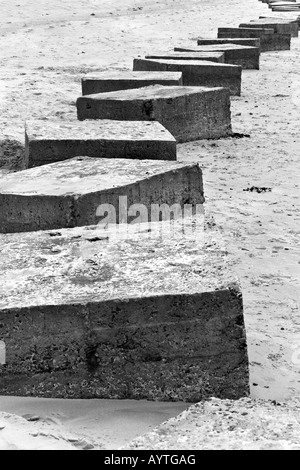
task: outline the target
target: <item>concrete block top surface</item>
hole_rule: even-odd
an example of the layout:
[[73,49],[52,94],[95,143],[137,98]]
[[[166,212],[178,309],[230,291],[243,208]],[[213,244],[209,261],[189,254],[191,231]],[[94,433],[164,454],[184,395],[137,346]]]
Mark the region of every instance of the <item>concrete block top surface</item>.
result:
[[[189,46],[186,47],[190,48],[192,52],[193,51],[201,53],[202,52],[217,51],[224,51],[245,50],[253,50],[258,49],[254,46],[248,46],[230,43],[225,43],[227,44],[215,44],[207,45]],[[176,51],[178,49],[184,48],[186,46],[175,47]]]
[[[0,235],[1,248],[5,255],[0,257],[0,309],[49,306],[83,304],[88,306],[94,302],[135,298],[155,297],[163,295],[191,295],[219,291],[241,292],[229,268],[224,244],[216,231],[205,230],[196,237],[183,235],[181,226],[175,225],[172,237],[161,237],[161,228],[167,222],[156,222],[156,228],[151,227],[151,232],[142,224],[138,226],[122,224],[118,233],[114,229],[95,226],[17,234]],[[195,218],[185,219],[185,230],[195,225]],[[131,313],[137,316],[136,323],[140,320],[139,312]],[[105,318],[105,310],[101,313]],[[55,313],[60,314],[59,308]]]
[[159,123],[155,121],[133,121],[99,120],[88,120],[84,122],[78,121],[55,121],[31,120],[26,122],[26,134],[30,140],[99,140],[97,139],[106,140],[112,139],[115,140],[143,140],[147,141],[152,140],[159,141],[172,140],[176,141],[172,134]]
[[258,33],[266,35],[272,35],[275,33],[274,28],[267,28],[259,27],[255,28],[239,27],[230,27],[226,28],[219,28],[217,32],[224,33],[232,32],[237,33],[247,33],[254,34],[255,32]]
[[[87,99],[100,100],[122,100],[126,101],[133,100],[162,99],[174,98],[187,95],[191,95],[201,93],[211,93],[216,90],[220,90],[223,88],[221,87],[212,88],[199,86],[169,86],[167,87],[159,85],[153,85],[153,86],[138,88],[136,89],[120,90],[112,92],[102,93],[80,97],[81,100]],[[215,64],[211,62],[207,62],[208,65],[213,66],[223,65],[224,67],[228,64]],[[195,65],[200,65],[198,61],[188,61]],[[175,61],[183,65],[186,65],[186,61]],[[161,61],[166,62],[174,63],[174,61]]]
[[203,59],[210,59],[208,58],[219,60],[223,59],[223,54],[218,52],[206,50],[200,51],[202,50],[196,51],[198,50],[192,51],[177,51],[175,47],[175,51],[169,52],[159,52],[151,54],[151,53],[147,54],[144,58],[155,58],[168,59],[172,60],[177,59],[181,60],[186,59],[192,60]]
[[[191,67],[196,66],[204,70],[210,68],[210,70],[221,70],[230,72],[234,71],[238,71],[241,67],[237,65],[226,64],[222,63],[217,63],[204,60],[198,61],[200,60],[179,60],[157,59],[144,59],[145,61],[157,63],[161,64],[172,65],[176,67]],[[142,58],[137,60],[143,60]],[[170,88],[172,87],[167,87]]]
[[270,17],[262,17],[264,18],[259,18],[254,20],[250,20],[250,23],[265,24],[275,24],[273,25],[280,24],[292,24],[298,21],[296,20],[289,19]]
[[215,38],[211,39],[205,38],[200,38],[200,36],[197,40],[200,46],[201,45],[210,45],[214,44],[218,45],[225,44],[237,44],[246,45],[246,46],[250,45],[254,47],[259,47],[260,45],[260,38]]
[[145,80],[180,80],[182,76],[182,72],[171,72],[149,71],[130,71],[132,70],[124,71],[118,71],[110,70],[112,71],[96,72],[90,73],[83,76],[81,80],[90,79],[117,80]]
[[0,180],[0,194],[15,194],[25,196],[42,196],[46,195],[61,196],[72,196],[85,194],[131,184],[137,181],[144,179],[170,171],[185,168],[198,167],[197,163],[183,163],[175,161],[142,160],[120,159],[112,159],[87,157],[83,156],[33,168],[7,175]]

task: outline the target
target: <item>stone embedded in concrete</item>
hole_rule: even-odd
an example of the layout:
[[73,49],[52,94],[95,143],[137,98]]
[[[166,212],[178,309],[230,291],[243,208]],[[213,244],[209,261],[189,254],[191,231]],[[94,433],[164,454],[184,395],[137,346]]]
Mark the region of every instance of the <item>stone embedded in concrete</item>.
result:
[[[162,237],[158,230],[150,231],[142,226],[133,232],[134,226],[127,226],[124,239],[113,231],[90,227],[20,234],[0,235],[1,246],[5,248],[5,256],[0,257],[0,319],[1,329],[0,338],[6,345],[6,365],[0,365],[0,395],[32,396],[62,398],[96,398],[139,399],[198,402],[209,397],[238,398],[249,394],[249,375],[242,295],[238,284],[229,269],[226,250],[216,231],[204,230],[202,236],[186,236],[180,228],[170,237]],[[185,229],[191,229],[195,219],[185,219]]]
[[232,95],[240,96],[241,92],[241,83],[242,67],[240,66],[225,64],[219,64],[207,61],[178,60],[156,59],[134,59],[134,63],[133,66],[134,70],[150,70],[173,71],[181,71],[183,75],[183,85],[188,86],[224,87],[228,88]]
[[259,19],[255,20],[251,20],[250,22],[240,24],[240,27],[251,28],[255,28],[259,27],[266,28],[273,28],[275,33],[280,34],[288,34],[292,37],[298,37],[298,26],[296,23],[278,19],[274,20],[266,19]]
[[275,51],[282,50],[290,50],[291,44],[291,34],[286,35],[274,33],[274,29],[270,28],[218,28],[218,38],[227,38],[231,37],[238,38],[251,38],[256,37],[260,38],[261,44],[261,52]]
[[260,38],[222,38],[210,39],[198,38],[197,40],[197,44],[200,45],[210,45],[215,44],[219,45],[222,44],[237,44],[241,45],[248,46],[256,47],[260,49]]
[[79,120],[91,119],[145,120],[149,121],[157,120],[176,138],[177,142],[184,142],[194,140],[220,137],[230,135],[231,131],[230,99],[229,90],[221,88],[185,87],[165,87],[157,85],[143,88],[84,96],[77,99],[77,112]]
[[158,84],[168,86],[178,86],[182,85],[182,72],[169,72],[165,73],[159,72],[145,72],[123,71],[108,71],[106,72],[102,72],[89,74],[82,78],[81,82],[82,84],[82,95],[86,95],[98,93],[102,93],[126,89],[136,88],[154,85]]
[[[186,50],[174,48],[174,52],[159,53],[153,54],[148,54],[144,57],[147,59],[156,59],[179,60],[204,60],[212,62],[223,63],[225,62],[224,52],[207,51],[201,52],[203,51],[197,51],[193,52],[191,48],[191,50],[186,49]],[[161,73],[167,73],[166,71]]]
[[0,233],[7,233],[55,229],[97,224],[101,218],[97,209],[101,204],[111,204],[114,208],[119,221],[119,196],[127,196],[128,206],[136,203],[142,204],[149,209],[150,205],[155,203],[176,204],[202,204],[204,200],[203,193],[202,172],[197,163],[184,163],[148,160],[110,159],[102,159],[87,157],[77,157],[65,161],[42,166],[7,175],[0,180]]
[[231,64],[238,65],[245,69],[259,69],[260,52],[260,48],[250,46],[246,46],[235,44],[214,44],[210,45],[186,46],[179,47],[175,47],[175,51],[192,51],[196,53],[215,51],[224,53],[225,59],[225,63]]
[[26,164],[29,168],[68,159],[77,156],[86,156],[98,158],[120,158],[166,160],[176,160],[176,140],[159,122],[149,122],[143,121],[139,122],[104,120],[82,122],[76,121],[40,121],[27,121],[25,135],[25,152]]

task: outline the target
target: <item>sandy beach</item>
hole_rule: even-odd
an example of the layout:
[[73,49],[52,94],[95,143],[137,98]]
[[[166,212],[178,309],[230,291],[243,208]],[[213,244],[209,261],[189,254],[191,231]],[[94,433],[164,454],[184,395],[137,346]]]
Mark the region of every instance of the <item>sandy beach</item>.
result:
[[[232,268],[240,280],[242,286],[250,365],[251,398],[287,402],[298,400],[300,385],[300,206],[300,158],[300,74],[299,70],[300,38],[292,38],[291,51],[262,53],[260,70],[243,70],[242,97],[231,97],[231,108],[234,137],[210,141],[206,140],[178,145],[178,160],[199,162],[203,171],[206,208],[213,222],[222,232],[228,247]],[[57,1],[1,0],[0,35],[1,39],[0,62],[0,175],[22,169],[24,150],[24,120],[29,119],[76,120],[76,99],[81,93],[81,77],[92,71],[121,70],[132,69],[133,58],[152,52],[172,50],[176,46],[189,43],[194,46],[197,37],[216,37],[218,27],[233,26],[270,13],[266,5],[256,0],[159,0],[152,2],[145,0]],[[28,448],[32,449],[110,449],[122,447],[133,439],[186,409],[189,404],[94,400],[56,400],[29,398],[0,397],[0,449]]]

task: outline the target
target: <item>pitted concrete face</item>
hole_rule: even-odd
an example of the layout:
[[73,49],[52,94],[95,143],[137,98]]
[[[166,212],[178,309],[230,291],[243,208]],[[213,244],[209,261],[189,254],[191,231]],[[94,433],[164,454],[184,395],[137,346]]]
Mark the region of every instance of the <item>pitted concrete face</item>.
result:
[[[116,223],[119,223],[120,207],[120,199],[125,197],[128,208],[136,204],[144,211],[143,215],[148,221],[148,212],[153,204],[181,205],[190,204],[194,207],[198,204],[202,205],[204,201],[202,175],[199,165],[195,163],[159,162],[152,160],[102,159],[86,157],[77,157],[65,161],[26,170],[6,176],[0,183],[0,232],[4,233],[21,232],[98,224],[107,210]],[[130,215],[129,221],[134,221],[134,214]]]
[[0,394],[30,395],[49,397],[96,398],[123,398],[174,401],[198,401],[209,396],[215,396],[235,398],[249,394],[248,360],[243,315],[242,295],[238,283],[230,271],[225,247],[218,233],[209,230],[202,219],[192,217],[173,225],[174,230],[168,233],[169,221],[159,222],[155,227],[144,224],[138,227],[122,225],[119,233],[111,228],[87,227],[68,230],[7,235],[0,235],[0,249],[5,250],[5,256],[0,256],[0,322],[4,325],[1,331],[6,343],[6,365],[0,368]]
[[[186,86],[166,87],[158,85],[141,88],[102,93],[83,96],[78,98],[76,103],[77,109],[77,116],[79,120],[114,119],[128,121],[157,121],[167,129],[175,138],[177,142],[184,142],[202,139],[223,137],[231,134],[230,93],[228,89],[216,85],[213,73],[211,80],[215,83],[210,86]],[[241,67],[214,63],[205,61],[170,61],[176,69],[180,63],[186,64],[183,68],[188,75],[199,85],[199,68],[201,63],[209,64],[209,67],[220,66],[231,69],[238,70],[238,75],[233,79],[229,78],[230,85],[234,84],[237,93],[240,92],[241,80]],[[135,59],[135,68],[144,68],[161,66],[164,71],[166,63],[144,59]],[[227,81],[225,76],[220,78],[223,84]]]
[[47,121],[27,121],[25,133],[25,147],[26,167],[30,168],[83,155],[91,157],[114,159],[118,158],[164,160],[176,160],[176,140],[159,122],[134,121],[96,120],[89,120],[84,123],[77,121]]

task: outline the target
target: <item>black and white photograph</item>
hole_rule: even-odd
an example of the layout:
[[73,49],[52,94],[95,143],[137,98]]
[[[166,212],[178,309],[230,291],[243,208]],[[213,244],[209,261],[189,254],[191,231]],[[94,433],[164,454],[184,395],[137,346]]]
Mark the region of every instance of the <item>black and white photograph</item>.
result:
[[152,465],[201,465],[200,450],[300,450],[300,0],[0,0],[0,450],[99,450],[99,465],[142,467]]

